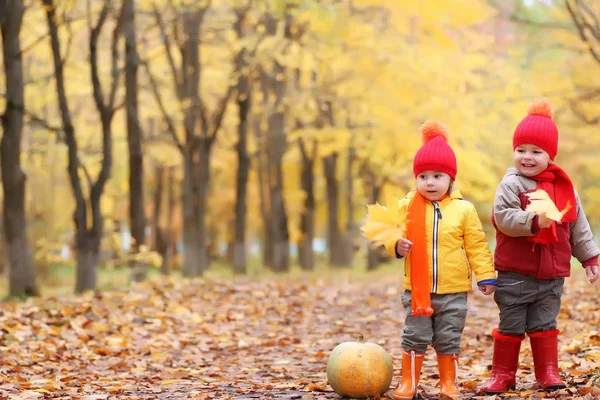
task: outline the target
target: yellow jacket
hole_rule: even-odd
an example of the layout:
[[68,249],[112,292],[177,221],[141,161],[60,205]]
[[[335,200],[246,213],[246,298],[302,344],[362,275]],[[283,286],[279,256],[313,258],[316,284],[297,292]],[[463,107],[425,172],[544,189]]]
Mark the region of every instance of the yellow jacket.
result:
[[[493,260],[482,226],[475,207],[469,202],[463,199],[459,191],[455,190],[450,195],[438,202],[428,202],[426,216],[427,248],[432,250],[428,252],[428,264],[431,293],[444,294],[466,292],[472,289],[472,272],[474,272],[478,282],[496,278]],[[410,273],[411,265],[409,252],[405,260],[405,271],[404,288],[410,290]],[[385,244],[386,249],[392,256],[396,258],[396,240]],[[403,202],[410,203],[415,194],[414,189],[404,198],[399,201],[401,206]]]

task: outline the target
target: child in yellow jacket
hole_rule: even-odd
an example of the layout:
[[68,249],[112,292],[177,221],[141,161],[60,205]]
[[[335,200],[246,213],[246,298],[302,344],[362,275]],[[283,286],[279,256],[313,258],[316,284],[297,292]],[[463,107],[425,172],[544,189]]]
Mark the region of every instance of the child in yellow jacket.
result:
[[440,377],[441,397],[459,399],[460,392],[456,385],[461,336],[466,323],[467,307],[467,293],[472,289],[472,273],[476,274],[478,289],[487,296],[495,291],[496,275],[490,250],[475,207],[463,198],[459,191],[452,188],[457,172],[456,156],[448,143],[448,132],[444,125],[435,121],[427,121],[420,128],[424,143],[414,157],[413,170],[416,180],[416,188],[400,201],[400,207],[407,206],[408,218],[406,226],[406,237],[386,243],[387,250],[396,258],[405,258],[405,276],[402,303],[406,310],[405,326],[402,335],[402,380],[393,395],[395,400],[412,399],[416,394],[419,377],[425,353],[430,343],[437,353]]

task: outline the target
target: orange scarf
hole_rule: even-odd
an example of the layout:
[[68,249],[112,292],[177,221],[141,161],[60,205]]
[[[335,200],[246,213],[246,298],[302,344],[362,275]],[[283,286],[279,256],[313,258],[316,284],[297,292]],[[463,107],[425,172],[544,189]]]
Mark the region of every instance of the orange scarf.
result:
[[412,315],[432,316],[433,312],[431,305],[430,293],[429,266],[427,248],[426,216],[427,208],[427,200],[417,191],[408,208],[407,238],[413,243],[409,254],[410,262],[410,275],[411,291]]
[[[556,205],[559,210],[563,210],[569,203],[571,208],[563,217],[561,222],[573,222],[577,220],[576,206],[576,202],[573,185],[567,173],[555,164],[550,164],[546,170],[535,176],[531,177],[531,179],[538,181],[537,188],[545,190]],[[556,232],[556,224],[553,222],[549,228],[542,229],[534,236],[529,238],[530,241],[542,244],[557,244],[558,240]]]

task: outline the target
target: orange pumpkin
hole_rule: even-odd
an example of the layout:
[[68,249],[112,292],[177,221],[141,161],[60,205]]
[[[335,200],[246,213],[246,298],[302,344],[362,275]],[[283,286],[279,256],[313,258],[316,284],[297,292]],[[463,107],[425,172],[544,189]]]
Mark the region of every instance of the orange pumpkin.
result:
[[391,383],[393,375],[393,367],[391,357],[382,347],[374,343],[366,342],[362,333],[356,342],[343,342],[335,347],[329,357],[327,365],[327,376],[328,382],[335,392],[341,396],[360,399],[383,394],[387,391]]

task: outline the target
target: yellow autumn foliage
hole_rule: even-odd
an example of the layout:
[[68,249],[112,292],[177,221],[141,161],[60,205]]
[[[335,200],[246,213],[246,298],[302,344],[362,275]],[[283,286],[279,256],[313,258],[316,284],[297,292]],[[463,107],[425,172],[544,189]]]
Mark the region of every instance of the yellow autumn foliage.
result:
[[406,228],[408,212],[408,203],[392,199],[388,199],[386,207],[378,203],[367,205],[367,216],[365,221],[361,227],[361,233],[375,245],[383,245],[387,247],[392,243],[396,242],[397,240],[406,236]]
[[[337,174],[341,199],[349,188],[345,187],[349,148],[355,149],[351,170],[354,206],[374,202],[364,171],[370,171],[384,187],[381,193],[404,193],[413,183],[412,158],[421,144],[417,128],[426,118],[446,122],[458,161],[457,188],[476,205],[484,222],[488,219],[495,186],[511,163],[512,133],[533,97],[547,96],[555,107],[560,134],[560,151],[556,160],[572,177],[591,222],[600,222],[599,179],[594,150],[600,146],[600,135],[571,111],[573,103],[584,118],[597,117],[597,98],[585,99],[598,88],[598,64],[587,53],[587,49],[573,29],[552,29],[514,24],[488,1],[470,0],[417,2],[410,0],[355,0],[351,2],[316,0],[282,0],[254,1],[241,40],[232,32],[233,9],[248,6],[248,0],[213,0],[202,27],[200,95],[211,114],[231,81],[233,55],[242,48],[250,53],[245,73],[250,74],[253,87],[248,147],[252,159],[248,192],[248,236],[251,240],[262,234],[261,199],[256,166],[258,150],[268,146],[264,138],[268,122],[257,117],[271,113],[272,98],[262,98],[260,70],[269,72],[275,59],[288,69],[277,78],[285,79],[286,151],[284,159],[285,198],[291,237],[297,239],[306,196],[301,187],[298,141],[303,140],[310,149],[316,143],[315,181],[317,236],[326,235],[326,204],[320,158],[334,153],[339,156]],[[66,172],[67,154],[62,135],[27,121],[23,136],[22,160],[27,179],[27,211],[33,243],[46,236],[53,243],[68,243],[72,237],[73,199]],[[94,179],[101,163],[101,135],[99,119],[91,95],[86,2],[60,1],[59,20],[65,60],[66,88],[72,109],[81,162]],[[178,140],[184,139],[182,109],[190,105],[178,101],[162,34],[152,13],[156,6],[166,24],[175,63],[180,66],[182,56],[176,40],[183,35],[172,15],[209,6],[207,1],[140,0],[136,17],[140,59],[148,63],[160,89],[167,115],[172,119]],[[22,34],[23,62],[26,73],[25,106],[29,114],[45,118],[50,126],[60,126],[49,45],[44,11],[40,2],[32,2],[25,13]],[[238,110],[234,94],[212,152],[210,202],[206,217],[221,239],[230,239],[234,219]],[[146,201],[150,204],[157,184],[153,165],[176,166],[176,196],[181,197],[183,160],[167,130],[166,122],[151,92],[146,69],[140,67],[140,124],[144,132]],[[113,169],[102,202],[108,248],[111,224],[126,223],[128,216],[128,158],[124,108],[117,109],[113,123]],[[376,219],[392,209],[373,203],[367,232],[378,241],[398,234],[397,223],[385,227]],[[570,17],[559,3],[523,6],[543,16],[543,21],[569,27]],[[104,86],[110,78],[110,28],[100,40],[100,73]],[[285,37],[280,19],[287,6],[293,9],[293,33],[305,32],[297,41]],[[278,22],[277,35],[267,36],[263,18],[266,12],[274,14]],[[561,212],[543,200],[535,200],[537,210],[557,217]],[[331,102],[333,123],[319,119],[324,101]],[[96,22],[101,1],[90,0],[91,20]],[[353,221],[363,218],[363,210],[355,206]],[[346,203],[340,200],[339,215],[347,215]],[[0,92],[4,92],[5,76],[0,72]],[[124,92],[119,89],[117,104],[122,104]],[[0,95],[0,111],[5,109],[5,99]],[[114,28],[114,18],[106,22]]]

